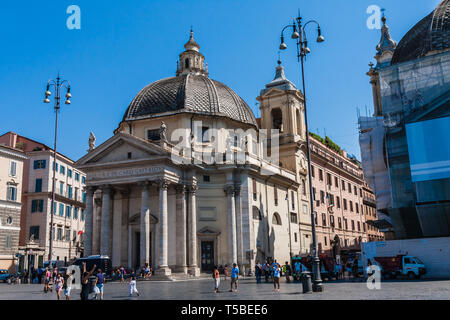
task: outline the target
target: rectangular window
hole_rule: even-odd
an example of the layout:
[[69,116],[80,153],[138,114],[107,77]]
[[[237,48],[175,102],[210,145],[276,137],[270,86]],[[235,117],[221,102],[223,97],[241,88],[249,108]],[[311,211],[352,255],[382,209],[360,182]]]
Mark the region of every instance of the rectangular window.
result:
[[63,232],[62,228],[57,228],[57,240],[60,240],[60,242],[63,238]]
[[151,141],[159,141],[161,139],[160,136],[159,129],[152,129],[147,131],[147,139]]
[[30,229],[30,234],[29,236],[34,238],[34,240],[38,240],[39,238],[39,228],[41,227],[37,226],[31,226]]
[[9,185],[7,188],[7,200],[12,201],[17,201],[17,187],[15,186]]
[[351,193],[352,192],[351,188],[351,184],[349,182],[348,185],[348,192]]
[[11,235],[6,235],[6,248],[11,248],[12,246],[12,239]]
[[348,221],[345,217],[344,219],[344,222],[345,230],[348,230]]
[[357,223],[358,232],[359,231],[361,231],[360,224],[359,220]]
[[308,214],[308,208],[306,204],[303,204],[303,212],[304,214]]
[[66,228],[65,227],[64,238],[66,239],[63,239],[67,242],[71,241],[70,240],[70,229]]
[[353,204],[351,200],[349,201],[350,211],[353,212]]
[[86,177],[84,176],[82,176],[82,184],[86,184]]
[[355,225],[354,220],[351,220],[352,230],[353,231],[355,231]]
[[313,186],[313,200],[316,200],[316,190]]
[[74,196],[74,200],[78,201],[78,193],[79,189],[76,187],[75,186]]
[[340,205],[340,199],[337,195],[336,200],[337,209],[338,208],[342,207]]
[[[201,133],[200,142],[210,142],[210,138],[208,133],[209,127],[203,126],[201,128]],[[237,136],[235,136],[235,146],[237,146]]]
[[311,175],[314,179],[315,175],[315,168],[312,164],[311,166]]
[[292,210],[295,210],[295,196],[294,191],[291,191],[291,204]]
[[358,187],[354,186],[354,194],[357,195],[357,188]]
[[46,167],[46,160],[35,160],[34,163],[34,169],[45,169]]
[[345,182],[343,179],[341,184],[342,186],[342,190],[346,191],[345,190]]
[[362,188],[360,188],[360,197],[364,196],[362,194]]
[[203,175],[203,182],[210,182],[210,176],[208,175]]
[[73,194],[73,190],[72,186],[68,185],[67,188],[67,195],[69,199],[72,199]]
[[294,241],[297,242],[298,242],[297,235],[297,233],[294,233]]
[[322,169],[319,169],[319,180],[322,181],[323,181],[323,173]]
[[330,173],[327,173],[327,184],[330,186],[332,186],[332,178]]
[[252,183],[253,199],[255,202],[257,199],[257,195],[256,180],[254,179],[252,179]]
[[63,217],[64,215],[64,204],[60,203],[59,206],[59,216]]
[[37,212],[38,200],[32,200],[31,203],[31,211],[32,213]]
[[42,180],[43,179],[39,178],[35,180],[35,192],[42,192]]
[[274,188],[274,203],[276,207],[278,204],[278,191],[276,185]]
[[334,205],[334,195],[330,194],[328,194],[329,200],[329,205],[335,206]]
[[342,222],[341,217],[338,217],[338,228],[341,229],[342,229]]
[[67,204],[66,209],[66,216],[67,218],[71,218],[71,208],[72,210],[71,206],[68,206]]
[[72,170],[70,169],[68,169],[67,174],[68,178],[72,178]]
[[63,175],[65,175],[65,166],[61,165],[60,166],[60,173]]
[[83,192],[82,195],[82,202],[85,203],[86,203],[86,192]]
[[335,226],[334,216],[332,215],[330,215],[330,226],[334,228]]
[[60,195],[62,195],[63,197],[64,193],[64,183],[62,182],[60,182]]
[[57,204],[55,201],[53,208],[54,213],[56,216],[57,212]]
[[325,203],[325,195],[324,191],[321,190],[320,193],[320,197],[321,203]]
[[359,213],[359,207],[358,203],[355,203],[356,214],[357,213]]
[[298,223],[297,214],[295,213],[290,213],[291,223],[295,223],[296,224]]
[[76,207],[74,209],[73,219],[76,220],[78,219],[78,215],[79,209],[80,208]]
[[85,209],[82,209],[81,220],[84,221],[85,219]]
[[10,164],[10,173],[9,171],[10,176],[15,177],[17,174],[17,162],[15,161],[11,161]]
[[327,225],[327,222],[326,213],[322,213],[322,225],[325,226]]
[[339,188],[337,187],[339,187],[338,184],[338,179],[339,178],[335,177],[335,187]]
[[79,173],[75,172],[75,180],[78,181],[79,181],[79,177],[80,177]]
[[53,164],[53,171],[54,169],[57,173],[58,171],[58,167],[59,169],[58,163],[56,163],[56,169],[55,166],[55,161]]
[[366,232],[366,223],[363,223],[363,231]]
[[327,246],[327,238],[325,235],[324,240],[324,245]]
[[345,199],[343,199],[343,204],[344,210],[347,210],[347,200]]
[[40,199],[36,200],[32,200],[31,205],[31,211],[32,213],[37,212],[43,212],[43,207],[44,201],[43,199]]

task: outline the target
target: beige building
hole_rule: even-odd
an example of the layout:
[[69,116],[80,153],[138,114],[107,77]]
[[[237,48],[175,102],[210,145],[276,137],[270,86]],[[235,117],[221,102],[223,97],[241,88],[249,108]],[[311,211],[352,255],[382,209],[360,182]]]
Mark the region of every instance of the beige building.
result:
[[[175,273],[198,275],[200,271],[210,271],[214,265],[238,263],[243,271],[254,267],[255,261],[270,258],[283,262],[305,251],[298,222],[305,220],[303,210],[307,197],[300,191],[305,175],[302,147],[302,95],[293,87],[286,86],[286,80],[279,65],[274,82],[268,85],[259,98],[264,109],[280,109],[285,115],[281,119],[275,111],[264,112],[259,126],[250,108],[235,92],[225,85],[209,78],[204,56],[200,53],[191,31],[191,37],[180,56],[176,76],[154,82],[141,90],[131,103],[113,136],[96,148],[91,140],[90,151],[75,164],[87,174],[86,254],[104,254],[111,257],[113,265],[135,267],[150,263],[161,276],[170,276]],[[263,156],[265,139],[261,138],[262,128],[273,128],[273,124],[279,126],[282,119],[284,123],[280,143],[280,163]],[[299,116],[294,123],[286,112]],[[232,137],[240,130],[246,131],[238,138]],[[204,152],[212,151],[214,162]]]
[[362,188],[363,192],[363,213],[364,213],[367,226],[367,233],[368,241],[383,241],[389,234],[382,232],[377,228],[375,226],[376,222],[378,219],[378,213],[376,207],[376,201],[374,193],[370,188],[366,182]]
[[[51,208],[53,169],[53,150],[44,144],[19,135],[12,131],[0,136],[1,143],[23,150],[27,158],[24,163],[24,171],[22,187],[22,200],[21,227],[19,245],[20,252],[25,255],[20,259],[20,268],[28,269],[29,266],[40,267],[48,260],[50,237]],[[82,242],[83,238],[85,214],[85,183],[86,177],[84,173],[73,166],[74,161],[57,152],[56,165],[55,204],[54,208],[53,235],[53,260],[68,261],[81,255],[83,248]]]
[[312,133],[310,137],[311,160],[312,164],[311,171],[313,184],[315,219],[319,253],[330,256],[343,255],[360,250],[360,243],[369,241],[366,220],[363,188],[368,188],[364,180],[363,173],[359,163],[354,159],[349,158],[344,150],[340,150],[327,136],[326,140]]
[[6,269],[14,273],[16,265],[15,254],[18,253],[20,225],[20,216],[22,204],[22,190],[23,186],[22,182],[23,168],[26,157],[22,151],[17,149],[8,147],[0,144],[0,269]]

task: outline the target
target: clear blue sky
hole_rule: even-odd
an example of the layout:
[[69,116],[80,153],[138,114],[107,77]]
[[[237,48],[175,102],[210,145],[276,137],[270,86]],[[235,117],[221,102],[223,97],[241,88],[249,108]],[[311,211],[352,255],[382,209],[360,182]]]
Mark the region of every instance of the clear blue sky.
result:
[[[278,52],[280,30],[283,26],[291,23],[299,8],[305,20],[315,19],[320,22],[326,41],[320,45],[314,42],[310,44],[311,52],[306,63],[307,94],[309,105],[310,130],[323,136],[324,132],[349,152],[359,156],[356,107],[365,112],[365,105],[373,112],[371,89],[366,73],[380,37],[380,30],[368,30],[366,8],[373,4],[385,8],[392,36],[397,42],[412,26],[436,7],[440,0],[311,0],[199,1],[131,1],[54,0],[50,1],[5,1],[0,12],[0,102],[2,114],[0,121],[1,133],[13,131],[52,146],[54,117],[52,105],[42,103],[46,81],[60,71],[63,78],[71,80],[73,100],[70,106],[63,105],[60,116],[59,151],[75,160],[83,156],[88,148],[89,131],[93,131],[97,138],[97,145],[111,137],[133,97],[146,85],[158,79],[174,76],[177,58],[188,38],[189,28],[193,25],[195,36],[208,63],[210,77],[228,85],[238,93],[259,116],[254,100],[265,84],[273,79]],[[300,74],[294,44],[287,33],[288,49],[281,54],[287,77],[298,86]],[[66,9],[71,3],[81,7],[81,30],[69,30],[66,26]],[[310,39],[315,39],[315,28],[311,24],[308,33]]]

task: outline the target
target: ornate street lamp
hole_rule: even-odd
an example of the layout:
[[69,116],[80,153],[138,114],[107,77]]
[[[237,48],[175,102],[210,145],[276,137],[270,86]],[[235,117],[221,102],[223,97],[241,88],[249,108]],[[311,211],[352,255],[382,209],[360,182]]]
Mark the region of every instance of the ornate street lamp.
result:
[[325,40],[321,33],[320,25],[317,21],[313,20],[308,21],[303,27],[302,24],[302,18],[299,14],[292,24],[286,26],[282,29],[280,49],[284,50],[288,47],[284,42],[284,37],[283,33],[286,28],[292,28],[292,33],[291,38],[296,40],[297,50],[297,57],[301,64],[301,69],[304,103],[305,124],[306,134],[306,143],[308,167],[309,190],[310,195],[311,221],[313,244],[313,254],[314,258],[313,265],[313,292],[323,292],[323,287],[320,275],[320,261],[318,255],[318,250],[316,233],[315,228],[315,223],[314,202],[312,189],[311,166],[309,135],[307,115],[307,108],[305,88],[304,67],[304,59],[310,52],[307,42],[305,27],[310,23],[315,23],[317,26],[317,36],[316,40],[319,44]]
[[56,159],[57,137],[58,118],[58,114],[60,109],[60,96],[62,87],[66,88],[65,103],[67,105],[71,104],[70,97],[71,99],[70,86],[69,81],[65,80],[61,80],[58,73],[56,81],[52,79],[47,82],[45,94],[44,103],[51,103],[49,98],[52,94],[50,90],[52,87],[54,91],[54,99],[55,121],[54,149],[53,162],[53,170],[52,195],[51,210],[50,229],[49,252],[48,259],[51,267],[51,263],[53,256],[53,231],[55,203],[55,189]]

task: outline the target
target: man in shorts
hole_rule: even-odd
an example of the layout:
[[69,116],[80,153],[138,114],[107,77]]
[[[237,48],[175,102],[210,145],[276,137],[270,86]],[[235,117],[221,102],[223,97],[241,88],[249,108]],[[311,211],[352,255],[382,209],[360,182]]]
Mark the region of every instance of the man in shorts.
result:
[[278,264],[274,264],[273,269],[273,276],[274,290],[275,292],[279,292],[280,288],[280,283],[281,269],[279,265]]
[[73,269],[71,274],[70,270],[66,270],[66,274],[64,276],[64,282],[63,284],[64,294],[66,298],[66,300],[70,300],[71,287],[73,282],[73,274],[76,272]]
[[104,286],[105,278],[104,274],[103,274],[101,269],[99,267],[98,272],[96,275],[96,285],[100,294],[100,300],[103,300]]
[[232,292],[233,290],[233,284],[235,288],[234,290],[236,293],[238,289],[238,281],[239,273],[239,269],[236,264],[237,263],[233,263],[233,267],[231,271],[231,287],[230,292]]

